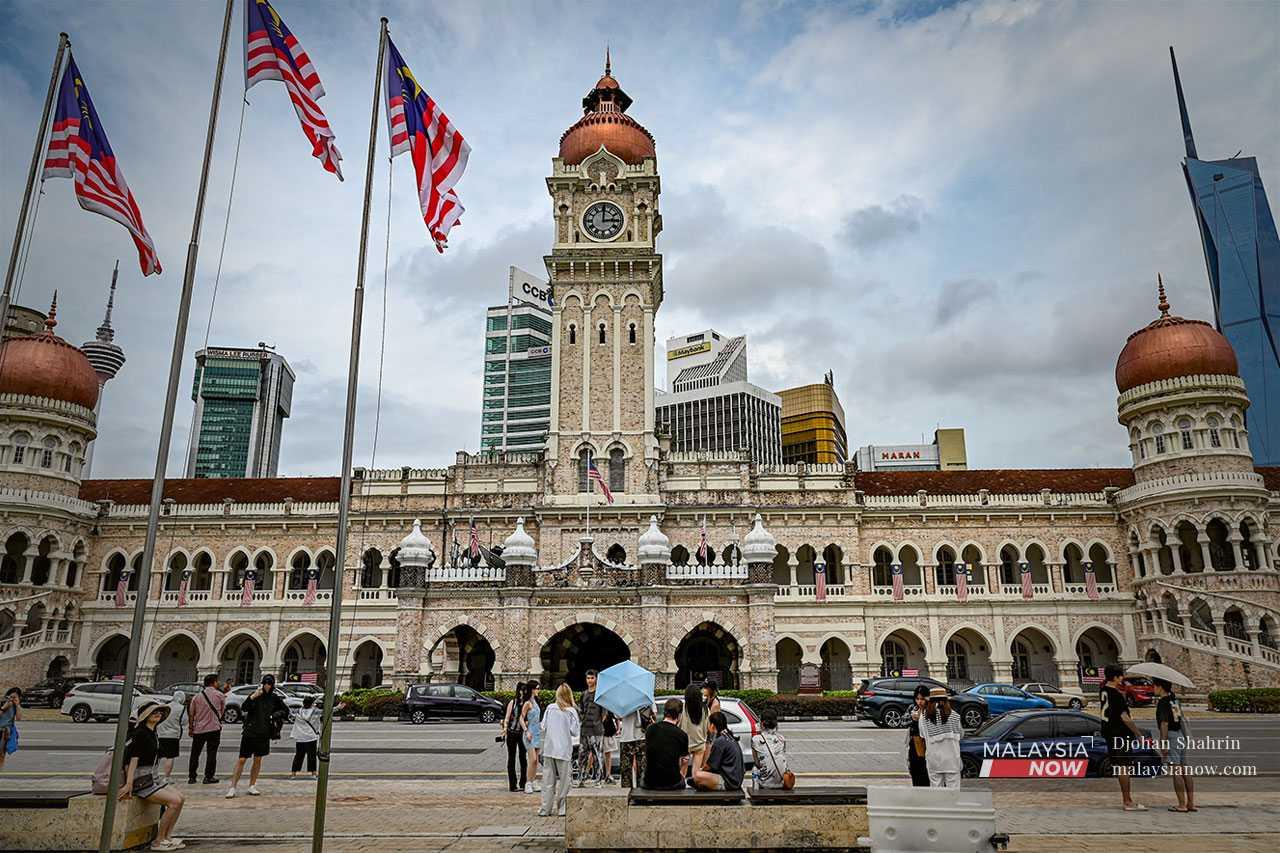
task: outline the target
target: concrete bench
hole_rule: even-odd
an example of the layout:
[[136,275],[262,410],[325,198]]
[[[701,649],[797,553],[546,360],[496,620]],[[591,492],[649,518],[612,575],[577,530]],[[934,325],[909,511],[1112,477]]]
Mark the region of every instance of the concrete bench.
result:
[[[97,850],[106,797],[94,795],[84,788],[72,789],[24,790],[0,791],[0,850]],[[133,798],[128,803],[118,803],[111,845],[113,850],[123,850],[145,845],[154,838],[161,807]]]
[[867,791],[865,787],[813,786],[803,786],[789,790],[770,788],[755,788],[748,791],[751,805],[759,806],[790,805],[867,805]]
[[[856,802],[820,803],[791,802],[762,805],[746,799],[745,792],[641,791],[603,791],[568,798],[564,840],[568,851],[733,850],[867,850],[858,840],[868,834],[867,805]],[[860,789],[850,789],[845,800],[865,799]]]

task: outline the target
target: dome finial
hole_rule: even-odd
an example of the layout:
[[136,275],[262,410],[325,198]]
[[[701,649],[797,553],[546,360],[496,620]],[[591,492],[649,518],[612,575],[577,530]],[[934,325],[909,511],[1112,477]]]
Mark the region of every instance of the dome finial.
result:
[[606,59],[604,72],[605,76],[611,76],[611,64],[610,47],[607,41],[606,46]]
[[45,322],[46,333],[52,335],[53,331],[57,324],[56,316],[57,306],[57,289],[55,289],[53,295],[49,312]]
[[1158,294],[1159,298],[1158,307],[1162,317],[1169,317],[1170,306],[1163,283],[1161,274],[1157,273],[1158,283]]

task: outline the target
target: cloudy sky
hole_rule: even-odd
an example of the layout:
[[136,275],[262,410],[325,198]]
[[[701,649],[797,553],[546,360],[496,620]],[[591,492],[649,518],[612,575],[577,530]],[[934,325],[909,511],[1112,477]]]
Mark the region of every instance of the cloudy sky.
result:
[[[504,302],[508,264],[538,272],[552,235],[544,175],[611,43],[615,75],[635,101],[630,113],[655,135],[663,189],[666,300],[658,319],[658,338],[705,328],[749,336],[750,379],[771,389],[815,381],[833,369],[852,444],[913,442],[939,425],[966,427],[971,467],[1040,467],[1126,464],[1125,435],[1115,422],[1113,364],[1127,334],[1154,317],[1154,274],[1162,271],[1178,314],[1211,316],[1204,265],[1179,164],[1183,151],[1166,48],[1176,46],[1201,156],[1258,155],[1271,194],[1280,194],[1280,7],[1273,3],[1062,2],[652,3],[649,15],[619,14],[616,4],[276,1],[276,7],[309,52],[329,94],[322,101],[345,158],[342,184],[312,160],[282,85],[264,82],[250,93],[209,343],[222,346],[273,342],[298,373],[293,414],[285,429],[282,474],[336,474],[378,15],[391,18],[393,38],[422,83],[466,134],[474,150],[459,192],[468,210],[442,257],[427,242],[406,157],[393,166],[389,242],[385,125],[377,149],[356,464],[437,466],[478,445],[484,306]],[[148,476],[152,470],[222,15],[221,2],[0,2],[0,235],[10,236],[59,29],[71,33],[77,61],[157,245],[166,272],[143,281],[125,230],[77,207],[69,180],[46,183],[18,303],[42,306],[60,288],[59,333],[78,344],[99,324],[113,260],[123,261],[115,324],[129,363],[106,390],[95,476]],[[229,202],[243,91],[236,10],[169,473],[179,474],[189,439],[191,354],[204,343]],[[371,457],[386,272],[382,419],[375,461]]]

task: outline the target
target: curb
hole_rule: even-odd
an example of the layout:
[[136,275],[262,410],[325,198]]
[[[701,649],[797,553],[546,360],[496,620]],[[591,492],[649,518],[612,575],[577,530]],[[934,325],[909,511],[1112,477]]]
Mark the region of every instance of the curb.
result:
[[781,716],[777,719],[784,722],[805,722],[826,721],[855,722],[860,719],[853,715],[829,715],[825,716],[809,715],[803,715],[799,716]]

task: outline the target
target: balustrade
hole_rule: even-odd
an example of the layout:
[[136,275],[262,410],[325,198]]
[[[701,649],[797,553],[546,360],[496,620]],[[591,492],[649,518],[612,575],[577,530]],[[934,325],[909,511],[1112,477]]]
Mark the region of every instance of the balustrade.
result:
[[[1063,586],[1067,594],[1087,596],[1087,585],[1083,583],[1068,583]],[[1115,593],[1118,590],[1116,584],[1112,582],[1098,582],[1096,586],[1099,594]]]
[[[285,599],[290,602],[301,601],[307,596],[306,590],[288,589],[285,593]],[[332,590],[316,590],[315,597],[315,601],[331,601],[333,593]]]
[[719,565],[705,566],[693,564],[691,565],[667,565],[666,570],[666,577],[671,580],[731,579],[748,579],[748,567],[745,563],[737,566]]
[[[921,596],[925,594],[925,588],[922,583],[918,585],[903,585],[903,593],[904,597]],[[872,590],[873,596],[878,597],[893,598],[893,589],[892,585],[875,585]]]
[[505,567],[483,566],[459,566],[455,567],[443,566],[433,567],[427,574],[426,579],[427,583],[442,582],[504,582],[507,576]]

